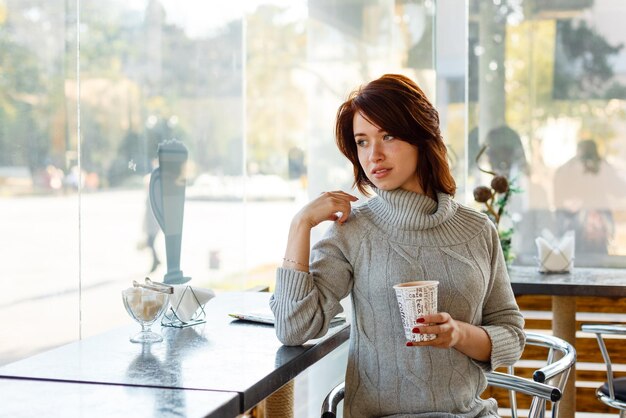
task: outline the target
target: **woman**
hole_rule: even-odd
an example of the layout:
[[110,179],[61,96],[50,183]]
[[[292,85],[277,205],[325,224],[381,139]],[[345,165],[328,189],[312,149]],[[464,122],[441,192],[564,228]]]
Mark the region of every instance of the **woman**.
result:
[[[285,345],[298,345],[327,333],[331,318],[341,311],[340,299],[352,295],[353,312],[343,417],[470,417],[497,416],[497,405],[494,399],[483,400],[479,397],[486,386],[484,372],[499,366],[512,364],[519,358],[524,346],[523,320],[513,295],[495,227],[485,216],[452,200],[456,186],[448,167],[445,146],[439,130],[438,114],[419,87],[409,78],[399,75],[385,75],[354,92],[337,110],[336,137],[339,150],[353,163],[355,186],[366,195],[370,186],[377,195],[362,205],[350,208],[357,198],[342,191],[326,192],[308,204],[292,220],[283,266],[277,270],[276,289],[270,303],[275,316],[277,336]],[[418,318],[414,332],[437,334],[433,341],[406,343],[393,284],[416,280],[439,280],[438,313]],[[325,236],[309,251],[311,229],[325,220],[335,221]]]

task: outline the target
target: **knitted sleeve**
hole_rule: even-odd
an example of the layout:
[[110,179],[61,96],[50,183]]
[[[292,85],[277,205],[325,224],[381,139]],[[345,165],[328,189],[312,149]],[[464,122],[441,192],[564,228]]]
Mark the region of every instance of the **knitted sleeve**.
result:
[[513,365],[520,357],[525,346],[524,320],[516,302],[512,289],[500,243],[497,231],[493,224],[489,221],[489,233],[487,245],[491,247],[490,287],[487,292],[483,308],[483,318],[481,326],[487,333],[492,343],[490,363],[477,363],[486,371],[490,371],[500,366]]
[[313,246],[311,253],[310,273],[282,268],[277,269],[275,291],[270,300],[270,306],[276,318],[275,326],[278,339],[285,345],[301,345],[310,339],[322,337],[327,331],[330,321],[335,315],[343,311],[340,301],[348,295],[352,287],[353,269],[347,257],[350,231],[355,231],[355,227],[348,222],[342,226],[332,225],[323,238]]

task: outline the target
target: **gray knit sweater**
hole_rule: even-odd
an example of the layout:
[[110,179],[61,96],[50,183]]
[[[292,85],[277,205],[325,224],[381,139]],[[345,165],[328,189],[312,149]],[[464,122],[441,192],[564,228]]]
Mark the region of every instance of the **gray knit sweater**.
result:
[[[330,319],[342,310],[339,301],[351,293],[353,309],[344,408],[344,418],[391,417],[472,417],[497,416],[496,400],[479,398],[486,386],[484,371],[514,363],[520,356],[524,346],[523,319],[513,295],[495,227],[486,216],[455,202],[450,195],[439,193],[437,202],[426,196],[399,189],[392,191],[377,191],[378,195],[363,205],[353,209],[348,221],[343,225],[334,224],[312,250],[310,273],[278,268],[275,292],[269,303],[276,317],[276,335],[285,345],[298,345],[327,333]],[[438,311],[449,313],[453,318],[482,327],[493,342],[490,363],[475,361],[454,349],[426,347],[407,347],[393,285],[414,280],[439,280]]]

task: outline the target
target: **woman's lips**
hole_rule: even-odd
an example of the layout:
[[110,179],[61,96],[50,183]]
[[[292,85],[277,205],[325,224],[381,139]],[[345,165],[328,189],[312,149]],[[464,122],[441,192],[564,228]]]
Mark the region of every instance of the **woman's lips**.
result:
[[387,168],[383,169],[378,169],[372,170],[372,174],[374,178],[378,179],[382,178],[386,176],[390,173],[391,169],[385,169]]

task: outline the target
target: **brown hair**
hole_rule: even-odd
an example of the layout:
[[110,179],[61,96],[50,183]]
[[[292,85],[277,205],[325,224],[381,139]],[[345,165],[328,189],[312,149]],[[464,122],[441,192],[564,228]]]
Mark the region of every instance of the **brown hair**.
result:
[[353,129],[353,118],[357,112],[362,114],[368,121],[401,140],[418,147],[418,158],[416,173],[425,194],[432,195],[440,191],[454,196],[456,184],[451,174],[447,159],[447,150],[440,132],[438,112],[415,82],[402,75],[386,74],[352,92],[347,100],[338,108],[335,130],[336,140],[338,148],[352,162],[355,179],[354,184],[362,194],[368,195],[367,187],[372,185],[360,164]]

